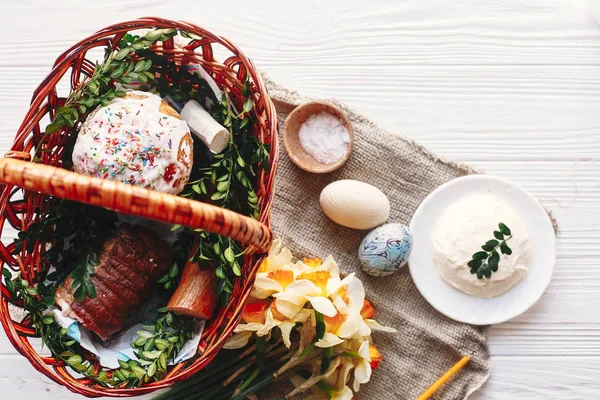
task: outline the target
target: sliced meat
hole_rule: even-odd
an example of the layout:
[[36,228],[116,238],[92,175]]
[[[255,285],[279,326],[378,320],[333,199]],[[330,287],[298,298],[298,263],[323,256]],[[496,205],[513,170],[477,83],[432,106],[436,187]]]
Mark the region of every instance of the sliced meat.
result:
[[76,302],[73,295],[72,280],[69,276],[57,290],[55,303],[61,307],[64,313],[76,319],[85,327],[96,333],[103,340],[107,340],[123,329],[126,321],[141,310],[144,303],[152,294],[156,286],[156,282],[169,268],[173,262],[173,255],[170,247],[153,232],[143,227],[123,224],[103,245],[98,255],[98,263],[90,280],[96,289],[96,298],[86,298],[80,302]]
[[61,286],[57,289],[55,301],[62,309],[63,313],[70,315],[89,329],[95,332],[100,331],[110,331],[119,330],[120,324],[119,320],[106,311],[106,306],[96,298],[92,299],[86,298],[80,303],[74,301],[72,286],[73,281],[71,277],[67,277]]
[[128,307],[115,307],[116,303],[122,302],[125,297],[124,296],[120,298],[119,295],[113,292],[107,287],[103,284],[102,280],[98,279],[93,280],[96,291],[96,297],[93,299],[96,300],[107,309],[113,311],[115,316],[118,320],[123,321],[132,315],[132,310]]
[[125,275],[120,273],[117,269],[111,268],[104,268],[96,271],[95,278],[100,281],[113,292],[119,294],[126,298],[130,298],[135,303],[140,303],[143,301],[143,297],[136,291],[132,289],[132,284],[127,279]]
[[111,336],[119,331],[123,328],[123,323],[101,302],[96,299],[85,298],[81,303],[75,301],[72,306],[71,316],[73,316],[87,328],[96,333],[104,340],[108,340]]
[[147,287],[147,278],[146,274],[140,272],[126,261],[118,258],[118,254],[115,253],[105,259],[105,263],[103,269],[110,269],[116,274],[120,275],[122,279],[128,281],[132,291],[140,294],[140,296],[145,297],[143,292]]

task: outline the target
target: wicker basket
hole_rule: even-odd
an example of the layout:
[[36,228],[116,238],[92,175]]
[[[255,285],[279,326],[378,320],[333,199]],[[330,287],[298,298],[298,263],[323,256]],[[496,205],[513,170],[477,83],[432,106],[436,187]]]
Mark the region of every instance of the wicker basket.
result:
[[[222,347],[236,326],[253,284],[254,276],[271,241],[269,212],[273,196],[273,187],[278,151],[276,113],[261,77],[250,60],[231,42],[190,23],[156,18],[142,18],[108,27],[79,42],[58,57],[51,72],[34,92],[31,106],[18,131],[12,148],[0,162],[0,182],[4,183],[0,201],[0,229],[5,229],[7,224],[20,231],[25,230],[39,217],[35,210],[43,205],[48,195],[111,208],[121,213],[142,216],[176,224],[198,227],[233,238],[250,245],[242,268],[245,279],[237,279],[230,303],[207,324],[196,357],[172,367],[164,379],[136,388],[104,388],[92,380],[74,377],[64,363],[53,358],[39,355],[32,346],[29,338],[36,336],[29,320],[13,321],[9,312],[8,303],[15,303],[4,285],[0,285],[0,319],[10,342],[38,370],[54,381],[77,393],[90,397],[108,396],[125,397],[140,395],[170,386],[189,377],[207,365]],[[270,168],[261,168],[255,188],[262,208],[258,221],[221,208],[116,182],[87,177],[60,168],[66,135],[56,134],[50,136],[49,151],[42,154],[42,163],[29,162],[42,136],[48,117],[53,118],[65,99],[57,94],[56,86],[63,77],[68,78],[72,89],[82,84],[93,71],[95,63],[85,58],[88,51],[94,48],[108,46],[114,50],[121,37],[128,31],[155,28],[178,28],[202,37],[191,42],[182,49],[175,47],[173,39],[152,46],[154,51],[166,55],[180,64],[201,64],[221,88],[227,88],[235,104],[240,105],[242,85],[248,73],[250,77],[254,108],[254,133],[262,142],[271,146]],[[17,255],[13,243],[0,245],[0,262],[21,273],[30,283],[35,283],[41,271],[40,256],[44,249],[44,243],[36,243],[31,253],[25,247]],[[222,62],[215,60],[213,52],[215,46],[227,52],[228,58]],[[90,354],[89,359],[99,368],[98,364]]]

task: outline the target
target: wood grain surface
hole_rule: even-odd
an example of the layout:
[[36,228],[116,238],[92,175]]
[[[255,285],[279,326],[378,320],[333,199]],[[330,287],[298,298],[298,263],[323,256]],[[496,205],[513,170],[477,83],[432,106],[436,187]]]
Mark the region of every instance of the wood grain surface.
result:
[[[208,2],[196,0],[107,0],[100,2],[69,0],[58,2],[23,0],[0,3],[0,25],[4,27],[0,42],[0,155],[7,150],[35,88],[50,68],[56,56],[85,35],[117,21],[150,15],[188,20],[219,33],[240,45],[259,67],[278,82],[313,96],[338,98],[378,122],[383,127],[411,137],[448,158],[469,163],[487,173],[513,180],[533,193],[556,215],[559,225],[558,262],[554,278],[541,300],[525,314],[489,330],[494,369],[490,380],[472,399],[597,399],[600,389],[600,29],[587,6],[599,0],[371,0],[309,0],[298,2],[258,0]],[[0,332],[0,397],[10,399],[74,399],[78,397],[43,378],[12,347]],[[11,232],[3,232],[2,241],[11,240]]]

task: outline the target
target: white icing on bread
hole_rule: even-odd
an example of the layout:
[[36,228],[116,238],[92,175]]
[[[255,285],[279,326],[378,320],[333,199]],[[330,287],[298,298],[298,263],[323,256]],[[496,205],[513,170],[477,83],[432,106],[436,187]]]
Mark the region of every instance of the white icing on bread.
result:
[[157,95],[139,91],[132,91],[122,98],[116,98],[104,107],[99,107],[89,115],[82,125],[73,152],[73,162],[75,171],[82,174],[118,181],[167,193],[176,194],[181,192],[189,179],[193,162],[193,144],[189,129],[185,121]]

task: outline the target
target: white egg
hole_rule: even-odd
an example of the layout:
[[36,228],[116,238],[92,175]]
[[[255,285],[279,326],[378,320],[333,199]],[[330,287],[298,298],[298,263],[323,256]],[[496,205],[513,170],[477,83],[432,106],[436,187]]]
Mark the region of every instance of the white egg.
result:
[[354,180],[340,180],[330,184],[323,189],[320,196],[320,203],[323,211],[330,219],[339,224],[354,229],[371,229],[384,223],[389,218],[390,210],[390,204],[388,199],[382,191],[371,185],[366,183]]

